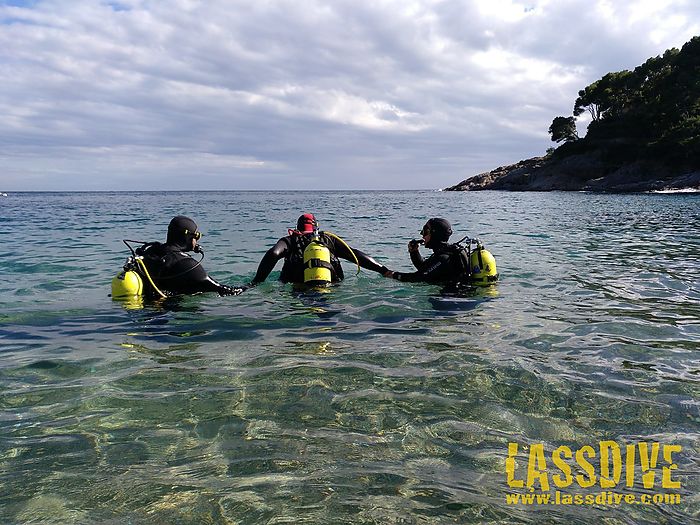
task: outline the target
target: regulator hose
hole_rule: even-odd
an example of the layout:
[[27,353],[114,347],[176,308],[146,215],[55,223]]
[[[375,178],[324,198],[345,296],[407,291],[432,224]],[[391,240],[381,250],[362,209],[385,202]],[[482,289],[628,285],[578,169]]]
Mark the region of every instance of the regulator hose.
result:
[[328,235],[342,243],[349,251],[352,255],[356,264],[357,264],[357,274],[359,274],[361,270],[360,264],[358,259],[353,249],[342,239],[338,236],[332,233],[333,232],[324,231],[323,233],[327,234]]

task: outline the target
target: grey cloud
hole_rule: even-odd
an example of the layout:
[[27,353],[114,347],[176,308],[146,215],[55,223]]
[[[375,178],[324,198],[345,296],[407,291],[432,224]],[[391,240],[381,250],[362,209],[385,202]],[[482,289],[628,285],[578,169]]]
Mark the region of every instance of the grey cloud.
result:
[[633,19],[633,1],[608,17],[595,3],[574,0],[497,3],[501,12],[483,8],[491,4],[468,1],[404,1],[272,2],[211,0],[207,2],[132,0],[109,4],[95,0],[67,2],[45,0],[27,8],[0,7],[0,66],[5,81],[0,86],[0,161],[6,166],[3,184],[6,189],[77,189],[91,183],[91,189],[114,189],[147,173],[147,189],[189,189],[194,172],[202,188],[351,187],[415,188],[447,185],[490,168],[541,153],[551,145],[546,131],[554,116],[570,113],[577,91],[606,72],[633,66],[698,32],[699,9],[694,2],[672,2],[655,17]]

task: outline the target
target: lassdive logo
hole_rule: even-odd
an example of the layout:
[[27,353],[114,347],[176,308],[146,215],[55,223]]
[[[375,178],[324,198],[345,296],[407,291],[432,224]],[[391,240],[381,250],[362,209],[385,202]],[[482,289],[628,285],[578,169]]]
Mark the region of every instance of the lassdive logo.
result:
[[[506,460],[506,483],[512,491],[506,495],[506,504],[544,505],[608,505],[631,504],[651,505],[666,504],[681,504],[681,495],[676,491],[681,489],[681,481],[677,477],[677,456],[682,450],[682,445],[643,442],[620,444],[614,441],[601,441],[595,446],[586,445],[574,450],[564,444],[549,452],[542,443],[521,446],[514,442],[508,443],[508,456]],[[632,493],[643,489],[654,493]],[[586,490],[581,494],[577,489]]]

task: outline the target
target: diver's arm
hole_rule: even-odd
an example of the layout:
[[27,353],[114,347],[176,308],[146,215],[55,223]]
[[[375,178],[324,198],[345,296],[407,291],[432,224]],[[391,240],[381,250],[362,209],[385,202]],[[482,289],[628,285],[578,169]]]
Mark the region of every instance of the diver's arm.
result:
[[289,248],[288,244],[284,238],[280,238],[274,246],[267,251],[259,264],[256,274],[250,285],[254,285],[264,281],[274,268],[277,263],[281,258],[285,257]]
[[421,282],[426,281],[422,274],[423,273],[418,271],[416,272],[409,273],[395,272],[391,273],[388,277],[404,282]]
[[418,271],[410,273],[393,272],[391,277],[402,282],[438,282],[444,280],[449,280],[450,265],[448,257],[438,257],[435,261],[427,260],[423,268]]
[[248,288],[244,286],[236,287],[230,286],[219,283],[210,277],[208,275],[207,280],[209,284],[214,286],[215,288],[207,291],[215,291],[221,296],[235,295],[239,295],[244,292]]
[[383,274],[390,270],[386,266],[382,265],[377,261],[373,258],[361,251],[353,248],[353,250],[359,262],[359,265],[363,268]]
[[[390,270],[379,263],[374,259],[358,249],[351,248],[357,258],[360,267],[383,274]],[[342,243],[336,242],[334,247],[336,256],[354,263],[355,259],[347,246]]]
[[221,284],[210,277],[200,263],[193,258],[188,257],[180,260],[174,268],[173,275],[173,286],[185,293],[216,292],[220,295],[238,295],[246,289],[242,287],[233,287]]
[[414,241],[410,241],[408,246],[409,256],[410,254],[410,259],[415,268],[418,270],[424,265],[425,261],[418,248],[418,243],[413,244]]

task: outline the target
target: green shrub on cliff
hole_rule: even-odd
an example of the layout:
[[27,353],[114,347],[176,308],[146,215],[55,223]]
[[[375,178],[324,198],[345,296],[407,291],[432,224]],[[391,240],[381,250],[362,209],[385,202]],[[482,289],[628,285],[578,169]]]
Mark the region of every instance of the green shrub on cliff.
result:
[[574,105],[573,114],[575,118],[586,112],[592,117],[585,137],[577,141],[566,124],[570,121],[565,117],[555,118],[550,129],[553,141],[567,141],[555,151],[558,156],[600,149],[606,156],[619,162],[631,161],[641,158],[662,160],[682,164],[700,164],[700,37],[696,36],[684,45],[680,51],[674,48],[666,51],[663,55],[651,58],[631,71],[626,70],[607,74],[579,92]]

